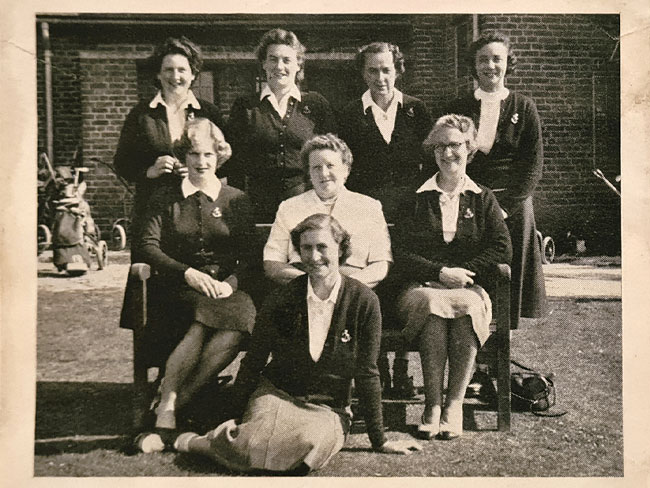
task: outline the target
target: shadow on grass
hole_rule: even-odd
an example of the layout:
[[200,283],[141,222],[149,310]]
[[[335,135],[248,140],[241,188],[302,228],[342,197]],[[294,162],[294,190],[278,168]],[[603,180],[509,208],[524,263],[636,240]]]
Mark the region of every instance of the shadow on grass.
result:
[[98,449],[121,450],[132,432],[132,385],[123,383],[93,382],[38,382],[36,394],[36,412],[35,455],[42,455],[65,453],[84,453]]

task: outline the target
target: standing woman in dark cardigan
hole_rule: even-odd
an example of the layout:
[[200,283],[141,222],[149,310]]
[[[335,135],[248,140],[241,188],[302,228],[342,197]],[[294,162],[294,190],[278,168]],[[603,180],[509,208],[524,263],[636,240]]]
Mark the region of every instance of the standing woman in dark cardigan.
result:
[[294,33],[281,29],[274,29],[264,34],[257,49],[257,56],[267,80],[260,92],[236,100],[231,110],[226,135],[233,148],[233,157],[219,175],[228,176],[230,183],[246,191],[255,205],[258,221],[272,222],[279,204],[286,199],[302,193],[307,189],[300,154],[303,144],[315,135],[336,132],[335,120],[330,105],[323,96],[315,92],[302,92],[297,85],[304,77],[305,48]]
[[[181,137],[187,120],[200,117],[209,119],[218,126],[222,126],[221,116],[217,107],[208,101],[196,98],[190,87],[202,67],[202,57],[199,47],[184,37],[166,39],[164,43],[156,47],[150,61],[156,70],[155,85],[160,89],[152,101],[142,101],[133,108],[124,122],[113,164],[118,174],[136,186],[136,190],[130,228],[130,238],[132,243],[138,242],[148,201],[154,189],[159,186],[178,187],[181,177],[187,174],[187,170],[174,153],[173,146]],[[228,155],[221,153],[220,158],[225,161]],[[139,260],[132,255],[132,261]]]
[[399,217],[396,212],[404,192],[408,189],[415,189],[423,180],[422,175],[430,175],[434,167],[424,168],[430,161],[423,156],[422,143],[429,133],[432,124],[428,110],[421,100],[403,93],[394,86],[405,71],[405,59],[398,46],[384,42],[375,42],[360,48],[356,58],[357,67],[369,89],[360,98],[347,105],[341,115],[339,136],[348,144],[353,154],[355,163],[347,183],[350,190],[368,195],[380,201],[388,223],[395,223]]
[[479,87],[474,93],[454,101],[448,109],[448,113],[456,113],[470,116],[478,127],[478,151],[467,169],[468,175],[476,181],[493,189],[501,207],[511,236],[513,251],[511,293],[511,328],[518,328],[519,317],[538,318],[545,314],[546,300],[544,277],[541,262],[541,252],[537,243],[536,228],[533,205],[533,193],[542,175],[543,163],[543,150],[541,124],[535,103],[531,98],[512,91],[505,87],[505,77],[513,71],[516,61],[508,37],[499,33],[485,33],[471,45],[469,52],[473,75],[478,81]]

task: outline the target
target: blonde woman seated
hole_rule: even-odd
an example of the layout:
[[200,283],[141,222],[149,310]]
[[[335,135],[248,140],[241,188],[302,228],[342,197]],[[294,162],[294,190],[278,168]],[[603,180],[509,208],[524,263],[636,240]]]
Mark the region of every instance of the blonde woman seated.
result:
[[[499,206],[491,190],[472,181],[466,174],[466,167],[476,150],[476,130],[471,118],[455,115],[447,115],[438,119],[423,145],[426,154],[435,158],[439,171],[422,185],[405,206],[404,219],[397,222],[394,237],[396,268],[403,277],[399,282],[407,284],[397,299],[397,314],[403,326],[403,336],[409,342],[418,341],[424,379],[425,405],[419,432],[423,438],[430,439],[438,435],[443,439],[451,439],[462,435],[463,399],[472,374],[477,351],[488,337],[491,318],[491,301],[483,285],[489,281],[496,264],[510,262],[512,252],[509,234]],[[449,366],[447,393],[443,403],[443,385],[446,362]]]
[[[177,149],[178,156],[187,165],[187,175],[173,192],[160,190],[152,196],[151,208],[139,245],[139,255],[156,270],[154,299],[160,306],[161,320],[153,320],[148,346],[159,349],[163,357],[169,354],[160,388],[160,400],[156,410],[156,427],[163,435],[176,428],[176,412],[190,401],[193,395],[215,375],[229,365],[239,352],[241,343],[252,331],[256,313],[252,300],[241,288],[251,262],[255,230],[250,201],[243,192],[220,182],[215,173],[219,165],[224,162],[227,145],[220,129],[208,119],[198,118],[188,122]],[[159,443],[155,450],[164,447]]]
[[284,284],[305,273],[299,254],[290,241],[290,233],[304,218],[317,213],[326,214],[336,218],[350,235],[350,254],[340,268],[341,273],[354,278],[372,288],[386,277],[392,258],[389,235],[380,202],[362,194],[349,191],[345,186],[352,164],[352,154],[346,143],[333,134],[317,135],[307,141],[301,149],[301,158],[305,171],[308,175],[313,189],[284,201],[280,204],[267,242],[264,248],[264,270],[267,277],[278,283]]

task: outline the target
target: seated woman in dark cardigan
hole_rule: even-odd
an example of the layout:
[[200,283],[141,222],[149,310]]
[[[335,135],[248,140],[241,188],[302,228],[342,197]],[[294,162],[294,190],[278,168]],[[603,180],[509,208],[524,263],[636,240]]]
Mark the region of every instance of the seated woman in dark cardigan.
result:
[[318,469],[323,466],[342,448],[351,423],[351,389],[354,380],[373,449],[380,452],[406,454],[421,447],[413,439],[388,441],[384,435],[377,359],[380,345],[381,321],[378,298],[367,286],[339,272],[339,264],[344,261],[348,252],[349,236],[334,218],[325,214],[314,214],[300,223],[291,233],[292,242],[299,252],[307,274],[297,278],[270,296],[258,318],[247,355],[242,362],[235,386],[235,396],[241,404],[248,402],[240,422],[229,420],[203,436],[192,433],[181,434],[174,443],[177,451],[203,454],[231,469],[246,472],[257,470],[281,471]]
[[[196,391],[232,362],[239,352],[241,342],[252,330],[255,317],[255,308],[249,295],[242,290],[242,280],[252,260],[251,251],[255,230],[250,202],[243,192],[221,183],[214,173],[220,162],[217,148],[225,144],[223,135],[217,126],[207,119],[199,118],[188,122],[178,148],[179,157],[187,164],[188,176],[172,191],[160,187],[152,197],[150,214],[145,224],[138,250],[144,261],[152,266],[157,273],[154,278],[155,292],[150,295],[156,302],[160,320],[151,320],[147,347],[159,350],[161,357],[169,356],[160,387],[155,426],[163,438],[176,428],[176,411],[188,403]],[[163,448],[159,441],[157,447],[141,448],[149,451]]]
[[[497,264],[510,262],[512,252],[509,234],[497,201],[491,190],[475,183],[465,173],[466,166],[476,150],[476,130],[471,118],[457,115],[445,115],[438,120],[423,145],[425,152],[435,157],[439,171],[419,188],[405,204],[404,218],[397,223],[394,234],[395,264],[393,277],[400,286],[395,292],[397,317],[403,327],[402,334],[407,342],[416,341],[419,346],[424,381],[425,405],[419,432],[422,437],[430,439],[438,435],[444,439],[451,439],[462,435],[463,399],[472,374],[476,353],[488,337],[491,318],[491,301],[484,288]],[[443,401],[443,384],[447,360],[449,364],[448,387]]]

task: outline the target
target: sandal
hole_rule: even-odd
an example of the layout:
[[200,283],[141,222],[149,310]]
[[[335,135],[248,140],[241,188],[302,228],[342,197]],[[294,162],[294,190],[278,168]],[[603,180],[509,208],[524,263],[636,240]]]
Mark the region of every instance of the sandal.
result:
[[417,429],[418,435],[419,438],[425,440],[431,440],[439,434],[440,428],[440,407],[434,407],[432,413],[432,419],[430,422],[426,422],[425,417],[425,412],[422,413],[421,422]]

